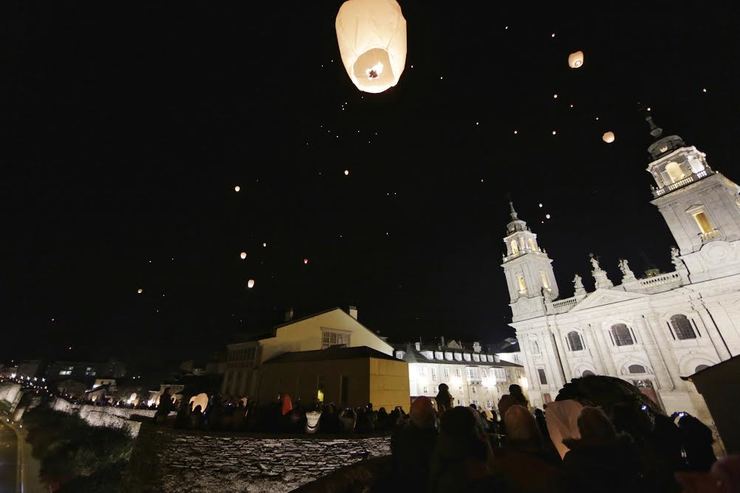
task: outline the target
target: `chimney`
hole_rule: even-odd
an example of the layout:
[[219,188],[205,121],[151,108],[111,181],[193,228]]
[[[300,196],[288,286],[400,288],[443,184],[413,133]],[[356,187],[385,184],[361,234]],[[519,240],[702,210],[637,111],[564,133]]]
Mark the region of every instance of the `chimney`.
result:
[[287,322],[291,321],[293,318],[294,314],[294,310],[291,306],[290,308],[286,309],[284,315],[284,321]]
[[416,342],[414,343],[416,351],[420,351],[421,349],[421,342]]
[[481,351],[481,346],[479,342],[477,341],[476,340],[473,344],[473,351],[476,353],[480,353]]
[[350,305],[348,308],[348,312],[350,316],[356,320],[358,319],[358,310],[356,306]]

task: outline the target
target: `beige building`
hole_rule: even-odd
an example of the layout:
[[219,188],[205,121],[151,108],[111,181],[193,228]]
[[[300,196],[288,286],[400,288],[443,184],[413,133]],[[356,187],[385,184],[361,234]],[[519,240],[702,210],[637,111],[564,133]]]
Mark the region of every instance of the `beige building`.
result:
[[357,407],[372,403],[375,408],[385,407],[389,411],[396,406],[401,406],[408,411],[410,405],[409,396],[408,368],[406,363],[386,354],[366,346],[359,347],[333,347],[311,351],[287,352],[266,361],[261,366],[257,393],[260,402],[267,402],[273,400],[281,393],[289,393],[294,401],[300,400],[304,403],[311,403],[317,400],[328,403],[332,402],[342,407]]
[[393,356],[393,348],[381,338],[357,321],[356,310],[351,308],[349,314],[337,307],[317,314],[290,321],[276,327],[271,336],[227,345],[226,368],[222,385],[222,393],[230,396],[259,395],[259,390],[263,363],[286,353],[296,353],[308,351],[319,351],[335,346],[351,348],[365,347],[389,356]]

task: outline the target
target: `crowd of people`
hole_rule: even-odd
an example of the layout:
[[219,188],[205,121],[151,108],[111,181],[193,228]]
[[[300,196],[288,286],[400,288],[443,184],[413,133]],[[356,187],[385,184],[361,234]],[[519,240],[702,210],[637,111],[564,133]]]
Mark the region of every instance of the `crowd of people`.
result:
[[730,456],[717,461],[713,451],[711,431],[696,418],[683,412],[671,417],[661,416],[651,422],[650,429],[642,429],[638,414],[631,418],[623,409],[611,417],[600,407],[577,405],[577,436],[559,439],[566,451],[562,456],[553,440],[558,434],[549,429],[544,410],[530,411],[529,405],[519,386],[513,384],[498,405],[501,420],[491,419],[490,411],[476,409],[474,405],[452,407],[453,400],[446,385],[441,383],[437,398],[418,397],[412,404],[408,422],[394,431],[391,442],[394,475],[388,482],[389,489],[400,491],[426,491],[437,493],[454,491],[477,492],[687,492],[740,492],[740,456]]

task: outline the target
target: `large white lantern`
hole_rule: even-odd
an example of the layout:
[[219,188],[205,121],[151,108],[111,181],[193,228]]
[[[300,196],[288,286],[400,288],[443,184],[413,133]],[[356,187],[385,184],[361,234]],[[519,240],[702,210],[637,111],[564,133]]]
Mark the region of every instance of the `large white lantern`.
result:
[[615,134],[611,131],[606,131],[602,136],[602,140],[606,143],[613,143],[615,140]]
[[406,23],[399,5],[395,0],[347,0],[339,9],[335,24],[339,49],[344,66],[351,80],[362,91],[372,93],[380,93],[396,85],[405,67],[406,51]]
[[583,51],[577,51],[570,54],[568,58],[568,63],[569,67],[575,69],[579,68],[583,65],[584,61],[584,55]]

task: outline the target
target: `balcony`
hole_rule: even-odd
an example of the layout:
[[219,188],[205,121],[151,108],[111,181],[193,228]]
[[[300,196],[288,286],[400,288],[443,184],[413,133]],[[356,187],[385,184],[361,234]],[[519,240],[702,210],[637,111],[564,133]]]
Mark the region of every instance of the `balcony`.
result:
[[653,187],[652,191],[654,198],[656,198],[675,190],[683,187],[696,181],[698,181],[712,174],[711,170],[705,169],[694,174],[688,176],[678,181],[665,186],[661,188]]
[[715,229],[706,233],[700,233],[700,236],[702,243],[707,243],[714,240],[721,239],[721,235],[720,231]]

